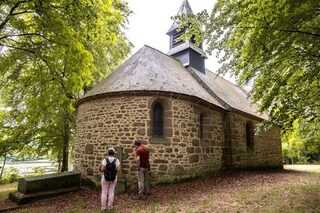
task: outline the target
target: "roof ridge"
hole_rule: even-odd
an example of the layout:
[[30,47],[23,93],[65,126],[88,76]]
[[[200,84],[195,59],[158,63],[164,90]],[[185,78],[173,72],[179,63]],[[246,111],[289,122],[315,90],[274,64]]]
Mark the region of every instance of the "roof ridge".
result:
[[177,61],[181,63],[178,59],[163,52],[155,48],[145,44],[144,46],[151,49],[156,51],[168,57]]
[[200,85],[202,87],[214,98],[217,99],[217,100],[221,105],[227,109],[233,109],[229,104],[216,94],[210,89],[202,79],[198,77],[196,73],[193,69],[193,68],[188,67],[188,68],[183,65],[180,60],[177,59],[153,47],[146,45],[144,45],[144,46],[160,53],[170,58],[174,59],[179,62],[188,73],[191,74],[191,75]]
[[105,93],[116,92],[121,92],[137,90],[142,91],[148,91],[152,90],[162,92],[173,92],[199,98],[225,110],[225,107],[205,89],[198,82],[180,61],[152,47],[146,45],[128,59],[112,73],[106,78],[81,97],[80,101],[91,96],[98,96]]

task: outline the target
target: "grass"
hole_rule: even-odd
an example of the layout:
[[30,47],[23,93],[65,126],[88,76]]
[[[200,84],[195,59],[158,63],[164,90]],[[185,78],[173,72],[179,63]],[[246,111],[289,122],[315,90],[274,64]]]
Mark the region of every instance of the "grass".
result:
[[289,170],[301,172],[307,172],[316,174],[320,174],[320,165],[284,165],[284,169],[287,170]]
[[12,184],[8,184],[0,185],[0,200],[5,198],[8,197],[9,193],[17,190],[17,183],[10,183]]

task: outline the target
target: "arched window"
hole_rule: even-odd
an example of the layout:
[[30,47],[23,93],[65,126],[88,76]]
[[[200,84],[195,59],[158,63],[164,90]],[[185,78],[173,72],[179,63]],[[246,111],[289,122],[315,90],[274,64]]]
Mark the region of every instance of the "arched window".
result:
[[159,102],[157,102],[153,107],[153,113],[152,122],[153,126],[152,131],[152,136],[155,137],[163,137],[163,132],[164,126],[163,128],[164,120],[164,110],[163,105]]
[[199,138],[202,139],[203,139],[203,114],[200,114],[199,119]]
[[254,137],[253,136],[254,131],[253,133],[253,126],[251,122],[247,122],[246,125],[246,142],[247,148],[252,149],[253,149],[254,145],[253,140]]

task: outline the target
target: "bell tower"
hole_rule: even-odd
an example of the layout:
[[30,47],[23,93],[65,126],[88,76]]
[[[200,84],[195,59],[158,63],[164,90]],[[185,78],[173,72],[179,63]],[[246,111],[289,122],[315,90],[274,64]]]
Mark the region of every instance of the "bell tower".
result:
[[[179,40],[179,36],[188,31],[188,27],[185,28],[178,32],[179,22],[175,19],[171,27],[167,33],[170,38],[170,48],[168,54],[169,55],[181,61],[182,64],[186,67],[190,67],[205,74],[205,62],[206,56],[204,50],[203,52],[202,43],[198,46],[196,46],[195,41],[192,37],[189,41]],[[182,4],[177,14],[177,16],[194,14],[189,4],[188,0],[183,0]]]

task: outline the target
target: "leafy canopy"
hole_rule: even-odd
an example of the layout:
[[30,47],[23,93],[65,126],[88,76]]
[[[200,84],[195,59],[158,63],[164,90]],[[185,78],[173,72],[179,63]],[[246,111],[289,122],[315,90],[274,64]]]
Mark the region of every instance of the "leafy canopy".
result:
[[129,52],[131,45],[124,35],[123,30],[127,22],[127,18],[130,13],[126,3],[119,0],[52,0],[48,1],[38,0],[9,0],[0,2],[0,82],[1,86],[0,91],[1,110],[0,119],[1,129],[0,146],[4,147],[9,144],[24,147],[29,144],[29,149],[41,154],[52,152],[59,158],[68,158],[67,152],[73,140],[75,117],[74,103],[82,93],[113,70]]
[[184,38],[188,38],[194,34],[203,36],[208,46],[207,52],[212,55],[216,50],[222,64],[220,72],[224,73],[228,72],[236,76],[240,84],[252,84],[251,95],[254,101],[258,103],[261,111],[269,111],[272,122],[288,129],[298,117],[310,121],[319,118],[320,108],[320,2],[316,0],[301,1],[291,0],[282,0],[278,1],[268,0],[264,1],[250,0],[218,0],[210,14],[204,11],[195,17],[182,18],[182,25],[191,24],[198,27],[193,27]]

